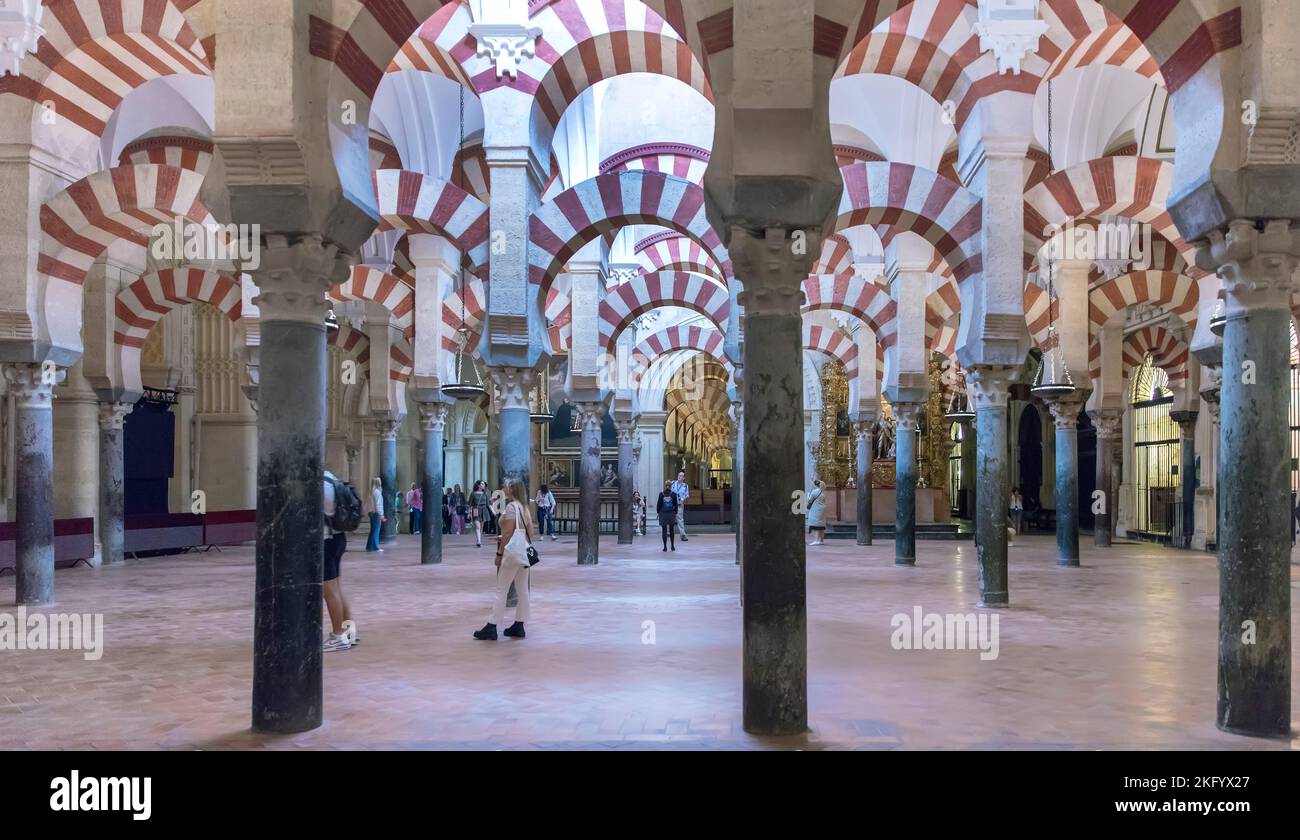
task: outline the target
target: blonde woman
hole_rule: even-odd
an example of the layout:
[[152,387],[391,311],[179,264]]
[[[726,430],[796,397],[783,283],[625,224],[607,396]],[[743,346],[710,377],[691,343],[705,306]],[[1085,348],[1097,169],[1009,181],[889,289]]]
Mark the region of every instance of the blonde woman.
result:
[[[473,632],[474,638],[481,640],[498,640],[497,626],[504,620],[508,594],[513,583],[518,597],[514,623],[502,632],[506,637],[525,638],[524,623],[529,619],[529,602],[528,593],[530,567],[525,549],[532,544],[533,536],[523,484],[516,478],[507,478],[502,489],[507,504],[498,519],[500,533],[495,561],[497,567],[495,604],[488,623],[481,630]],[[516,534],[522,538],[515,540]]]
[[814,536],[809,545],[824,545],[826,528],[826,510],[825,487],[824,482],[820,479],[814,479],[813,488],[806,497],[808,530]]
[[386,521],[381,477],[374,477],[372,481],[372,489],[366,504],[367,512],[369,513],[370,529],[366,550],[370,552],[383,552],[379,545],[380,529],[382,523]]

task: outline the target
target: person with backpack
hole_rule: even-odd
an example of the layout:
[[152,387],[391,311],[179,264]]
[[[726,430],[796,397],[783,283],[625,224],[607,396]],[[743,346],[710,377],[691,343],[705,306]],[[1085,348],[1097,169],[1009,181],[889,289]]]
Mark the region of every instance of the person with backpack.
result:
[[359,643],[359,635],[340,582],[341,560],[347,545],[346,533],[357,529],[361,520],[362,504],[351,485],[339,480],[327,467],[324,472],[323,497],[324,524],[323,571],[323,596],[332,629],[324,642],[323,652],[346,650]]
[[663,551],[668,551],[671,543],[672,550],[675,551],[675,529],[678,519],[680,500],[674,488],[674,483],[666,481],[664,487],[657,500],[656,510],[661,528],[663,543]]

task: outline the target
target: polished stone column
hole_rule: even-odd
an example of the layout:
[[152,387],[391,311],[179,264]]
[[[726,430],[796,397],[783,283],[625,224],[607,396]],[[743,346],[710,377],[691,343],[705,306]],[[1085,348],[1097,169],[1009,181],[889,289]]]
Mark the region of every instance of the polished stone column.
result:
[[15,603],[20,606],[44,605],[53,601],[55,560],[54,548],[53,449],[52,401],[54,386],[61,381],[65,373],[50,362],[8,365],[4,371],[16,409],[16,518],[17,532],[15,548],[16,576]]
[[443,549],[441,512],[443,504],[444,477],[443,472],[443,441],[449,406],[441,403],[420,403],[420,409],[423,438],[423,478],[422,489],[424,509],[423,524],[421,532],[421,565],[441,564]]
[[358,475],[356,466],[360,453],[360,447],[349,444],[346,449],[346,453],[348,468],[348,476],[347,480],[357,488],[359,493],[366,488],[364,477]]
[[735,564],[739,566],[742,562],[744,529],[743,518],[743,493],[745,438],[744,405],[743,401],[737,400],[732,402],[732,409],[735,421],[736,439],[735,457],[733,471],[732,495],[734,531],[736,535],[736,557]]
[[916,548],[916,498],[917,464],[916,460],[918,433],[917,424],[924,404],[900,402],[893,405],[896,421],[896,492],[895,565],[915,566]]
[[253,648],[252,727],[257,731],[288,733],[316,728],[322,721],[322,614],[323,470],[326,424],[326,292],[348,272],[347,263],[317,236],[291,241],[282,236],[268,236],[262,251],[262,267],[255,277],[261,294],[254,300],[260,311],[257,534]]
[[605,410],[604,403],[583,403],[576,408],[581,412],[580,471],[577,561],[579,565],[594,565],[598,563],[600,518],[601,448],[601,425]]
[[102,557],[105,566],[124,563],[124,422],[126,417],[133,409],[132,405],[116,402],[100,403],[98,410],[99,434],[99,532],[102,549]]
[[1009,607],[1007,553],[1007,520],[1009,504],[1009,472],[1007,441],[1009,387],[1017,372],[1014,367],[975,365],[968,370],[967,381],[977,419],[976,494],[976,547],[980,576],[981,607]]
[[1228,468],[1220,476],[1221,501],[1218,552],[1220,570],[1217,723],[1221,729],[1241,734],[1286,737],[1291,728],[1291,612],[1290,525],[1289,356],[1293,276],[1300,261],[1300,239],[1287,221],[1268,222],[1261,233],[1253,220],[1237,220],[1229,224],[1227,234],[1212,231],[1209,246],[1201,249],[1197,262],[1216,265],[1227,297],[1221,400],[1221,459]]
[[1100,512],[1094,513],[1094,547],[1109,547],[1112,543],[1112,522],[1116,513],[1117,495],[1113,464],[1115,451],[1122,447],[1122,411],[1110,409],[1091,412],[1090,416],[1097,433],[1096,480],[1096,489],[1102,493]]
[[871,468],[873,455],[874,429],[874,421],[854,421],[853,429],[856,447],[856,541],[858,545],[873,545],[873,524]]
[[[632,479],[634,490],[636,490],[641,469],[640,461],[643,449],[643,439],[639,429],[633,421],[635,431],[633,436],[632,453]],[[642,503],[646,510],[645,516],[649,514],[649,503],[646,497],[646,492],[645,488],[640,488]],[[645,525],[641,523],[641,529],[643,534]],[[634,520],[634,534],[637,524]]]
[[1079,566],[1080,555],[1078,529],[1078,456],[1077,419],[1084,401],[1077,391],[1072,397],[1050,401],[1049,409],[1055,422],[1055,500],[1058,565],[1074,567]]
[[634,535],[633,518],[633,488],[634,462],[633,451],[635,432],[635,424],[630,420],[620,420],[617,425],[618,433],[618,478],[619,500],[619,519],[618,544],[632,544]]
[[529,473],[532,443],[532,430],[529,395],[535,381],[535,371],[525,368],[504,366],[489,368],[489,376],[494,387],[499,411],[500,478],[502,485],[507,478],[515,478],[521,481],[527,495],[531,495],[530,477]]
[[[801,287],[813,257],[796,253],[788,231],[769,228],[763,236],[732,226],[729,248],[744,290],[738,296],[745,310],[747,340],[744,345],[744,426],[743,539],[743,726],[748,733],[779,735],[803,733],[807,728],[807,634],[804,517],[791,510],[793,494],[806,488],[802,454],[804,446],[802,400],[803,393]],[[817,242],[808,242],[807,254],[818,254]]]
[[397,436],[402,420],[389,418],[378,421],[377,430],[380,436],[380,473],[386,520],[381,526],[380,537],[381,543],[393,542],[398,532],[400,517],[397,501],[399,491],[397,485]]
[[1181,531],[1176,537],[1178,547],[1190,549],[1195,526],[1194,520],[1196,483],[1195,479],[1195,431],[1198,411],[1173,411],[1170,416],[1180,426],[1180,464],[1179,473],[1182,516],[1180,521]]

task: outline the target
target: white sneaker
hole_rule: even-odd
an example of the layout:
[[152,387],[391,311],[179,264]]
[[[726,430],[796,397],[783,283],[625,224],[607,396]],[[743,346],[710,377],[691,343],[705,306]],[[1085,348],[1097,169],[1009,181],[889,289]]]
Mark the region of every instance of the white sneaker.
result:
[[345,620],[342,624],[343,632],[341,635],[349,642],[350,646],[355,646],[359,644],[359,635],[355,621],[351,620]]
[[551,533],[550,538],[553,541],[555,541],[559,538],[555,535]]
[[345,631],[344,634],[338,635],[331,633],[325,640],[323,646],[323,652],[327,652],[343,650],[348,650],[352,645]]

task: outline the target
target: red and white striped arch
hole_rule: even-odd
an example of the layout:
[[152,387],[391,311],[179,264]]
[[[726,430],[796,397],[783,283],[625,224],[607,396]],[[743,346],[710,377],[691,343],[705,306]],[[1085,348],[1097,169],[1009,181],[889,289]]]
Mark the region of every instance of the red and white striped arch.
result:
[[152,136],[133,142],[124,147],[119,156],[119,165],[156,164],[194,171],[202,175],[207,173],[213,154],[213,142],[207,139],[189,136]]
[[481,141],[476,140],[465,144],[458,152],[454,164],[455,170],[460,177],[459,183],[465,184],[470,194],[486,204],[490,204],[490,172],[487,162],[486,153]]
[[374,302],[388,310],[405,336],[409,338],[414,335],[415,290],[393,274],[377,268],[358,265],[353,268],[349,279],[335,286],[330,290],[329,297],[336,301],[362,300]]
[[1188,375],[1189,348],[1186,342],[1159,324],[1142,328],[1126,336],[1123,345],[1123,375],[1125,379],[1129,378],[1132,371],[1143,364],[1147,355],[1151,354],[1153,365],[1164,370],[1168,376],[1170,387],[1181,387],[1185,385]]
[[599,308],[599,332],[601,348],[607,350],[615,344],[621,332],[629,326],[633,320],[651,309],[667,306],[685,307],[703,315],[713,322],[720,332],[725,332],[730,312],[729,292],[701,275],[684,272],[657,272],[639,276],[609,289]]
[[674,325],[652,334],[639,343],[633,350],[633,359],[640,370],[647,371],[651,365],[661,357],[669,353],[680,350],[696,350],[712,358],[731,371],[733,365],[724,352],[725,339],[723,333],[715,329],[696,325]]
[[640,171],[600,175],[569,188],[534,210],[529,226],[529,280],[546,288],[571,256],[595,237],[613,233],[629,224],[652,224],[670,228],[695,240],[713,255],[725,277],[733,276],[730,259],[720,239],[705,217],[703,189],[685,180],[657,173]]
[[688,237],[674,233],[665,238],[650,237],[643,246],[640,242],[636,247],[636,255],[643,272],[648,273],[663,271],[687,271],[705,275],[724,287],[727,282],[713,256],[702,245]]
[[1056,172],[1026,192],[1024,206],[1024,237],[1027,265],[1036,260],[1038,252],[1048,239],[1048,233],[1073,220],[1089,217],[1120,216],[1142,223],[1168,223],[1165,203],[1173,177],[1173,164],[1150,158],[1128,157],[1104,157],[1075,165]]
[[529,22],[543,29],[543,37],[538,40],[536,58],[522,63],[518,87],[534,95],[534,110],[553,131],[567,107],[585,90],[602,80],[634,72],[653,73],[680,80],[712,102],[713,96],[702,65],[686,43],[660,15],[639,0],[556,0],[538,8]]
[[[940,260],[936,260],[929,268],[929,274],[942,276],[942,282],[927,296],[925,313],[926,327],[926,346],[938,352],[950,353],[939,348],[947,346],[944,339],[940,339],[940,333],[950,325],[956,323],[959,316],[961,305],[959,290],[951,273]],[[953,326],[952,332],[954,343],[953,348],[955,352],[955,340],[956,330]]]
[[602,162],[599,170],[601,174],[639,169],[661,172],[701,184],[710,158],[710,151],[692,145],[680,143],[651,143],[625,149]]
[[867,324],[874,334],[877,342],[883,349],[894,345],[897,339],[896,303],[890,298],[888,289],[849,270],[836,275],[810,275],[803,283],[805,302],[800,311],[837,310],[852,314]]
[[114,341],[119,347],[139,349],[143,346],[151,330],[167,313],[180,306],[198,302],[211,304],[234,322],[242,317],[242,289],[238,279],[227,274],[198,268],[164,269],[141,276],[116,295]]
[[872,162],[851,164],[840,169],[845,184],[835,228],[841,230],[861,224],[887,225],[894,229],[914,232],[929,241],[951,269],[958,284],[981,271],[980,239],[982,206],[979,199],[959,185],[931,171],[905,164]]
[[355,329],[345,323],[340,322],[337,330],[327,330],[327,345],[331,347],[337,347],[346,357],[355,362],[357,368],[362,376],[367,375],[369,370],[370,344],[369,338],[363,331]]
[[460,348],[459,331],[462,325],[468,329],[467,342],[470,349],[477,347],[485,316],[486,304],[486,285],[480,277],[469,277],[461,290],[452,289],[442,303],[442,314],[440,331],[441,347],[453,353]]
[[821,253],[812,268],[811,274],[830,274],[837,275],[852,268],[853,255],[851,246],[845,235],[837,233],[823,238]]
[[156,164],[136,164],[97,172],[73,184],[44,204],[40,210],[41,246],[36,269],[41,275],[80,286],[93,263],[114,242],[125,239],[145,247],[152,227],[161,224],[172,224],[177,217],[199,224],[210,222],[212,216],[198,198],[203,176],[195,172]]
[[1090,332],[1097,332],[1128,306],[1143,304],[1167,307],[1169,311],[1177,315],[1194,330],[1198,314],[1199,288],[1196,281],[1184,274],[1158,271],[1140,271],[1125,274],[1097,285],[1089,293],[1089,312]]
[[463,252],[475,274],[486,272],[488,265],[488,250],[489,218],[487,205],[445,180],[407,170],[380,170],[372,173],[382,229],[395,229],[443,235]]
[[1044,75],[1044,80],[1051,80],[1073,70],[1092,65],[1105,65],[1119,67],[1151,79],[1163,86],[1158,64],[1135,33],[1123,24],[1115,23],[1100,29],[1087,32],[1060,52]]
[[1,79],[0,92],[12,92],[38,103],[53,102],[60,119],[75,124],[98,137],[102,135],[110,117],[129,93],[152,79],[179,74],[212,75],[212,63],[184,13],[191,0],[45,0],[44,31],[33,60],[26,62],[29,75]]
[[1174,94],[1219,53],[1235,48],[1242,43],[1240,0],[1203,0],[1199,2],[1170,2],[1166,0],[1099,0],[1102,6],[1135,33],[1160,65],[1160,72],[1170,93]]
[[811,322],[805,318],[803,324],[803,349],[823,353],[839,361],[844,365],[847,379],[853,379],[857,376],[858,362],[858,347],[852,338],[833,328]]

